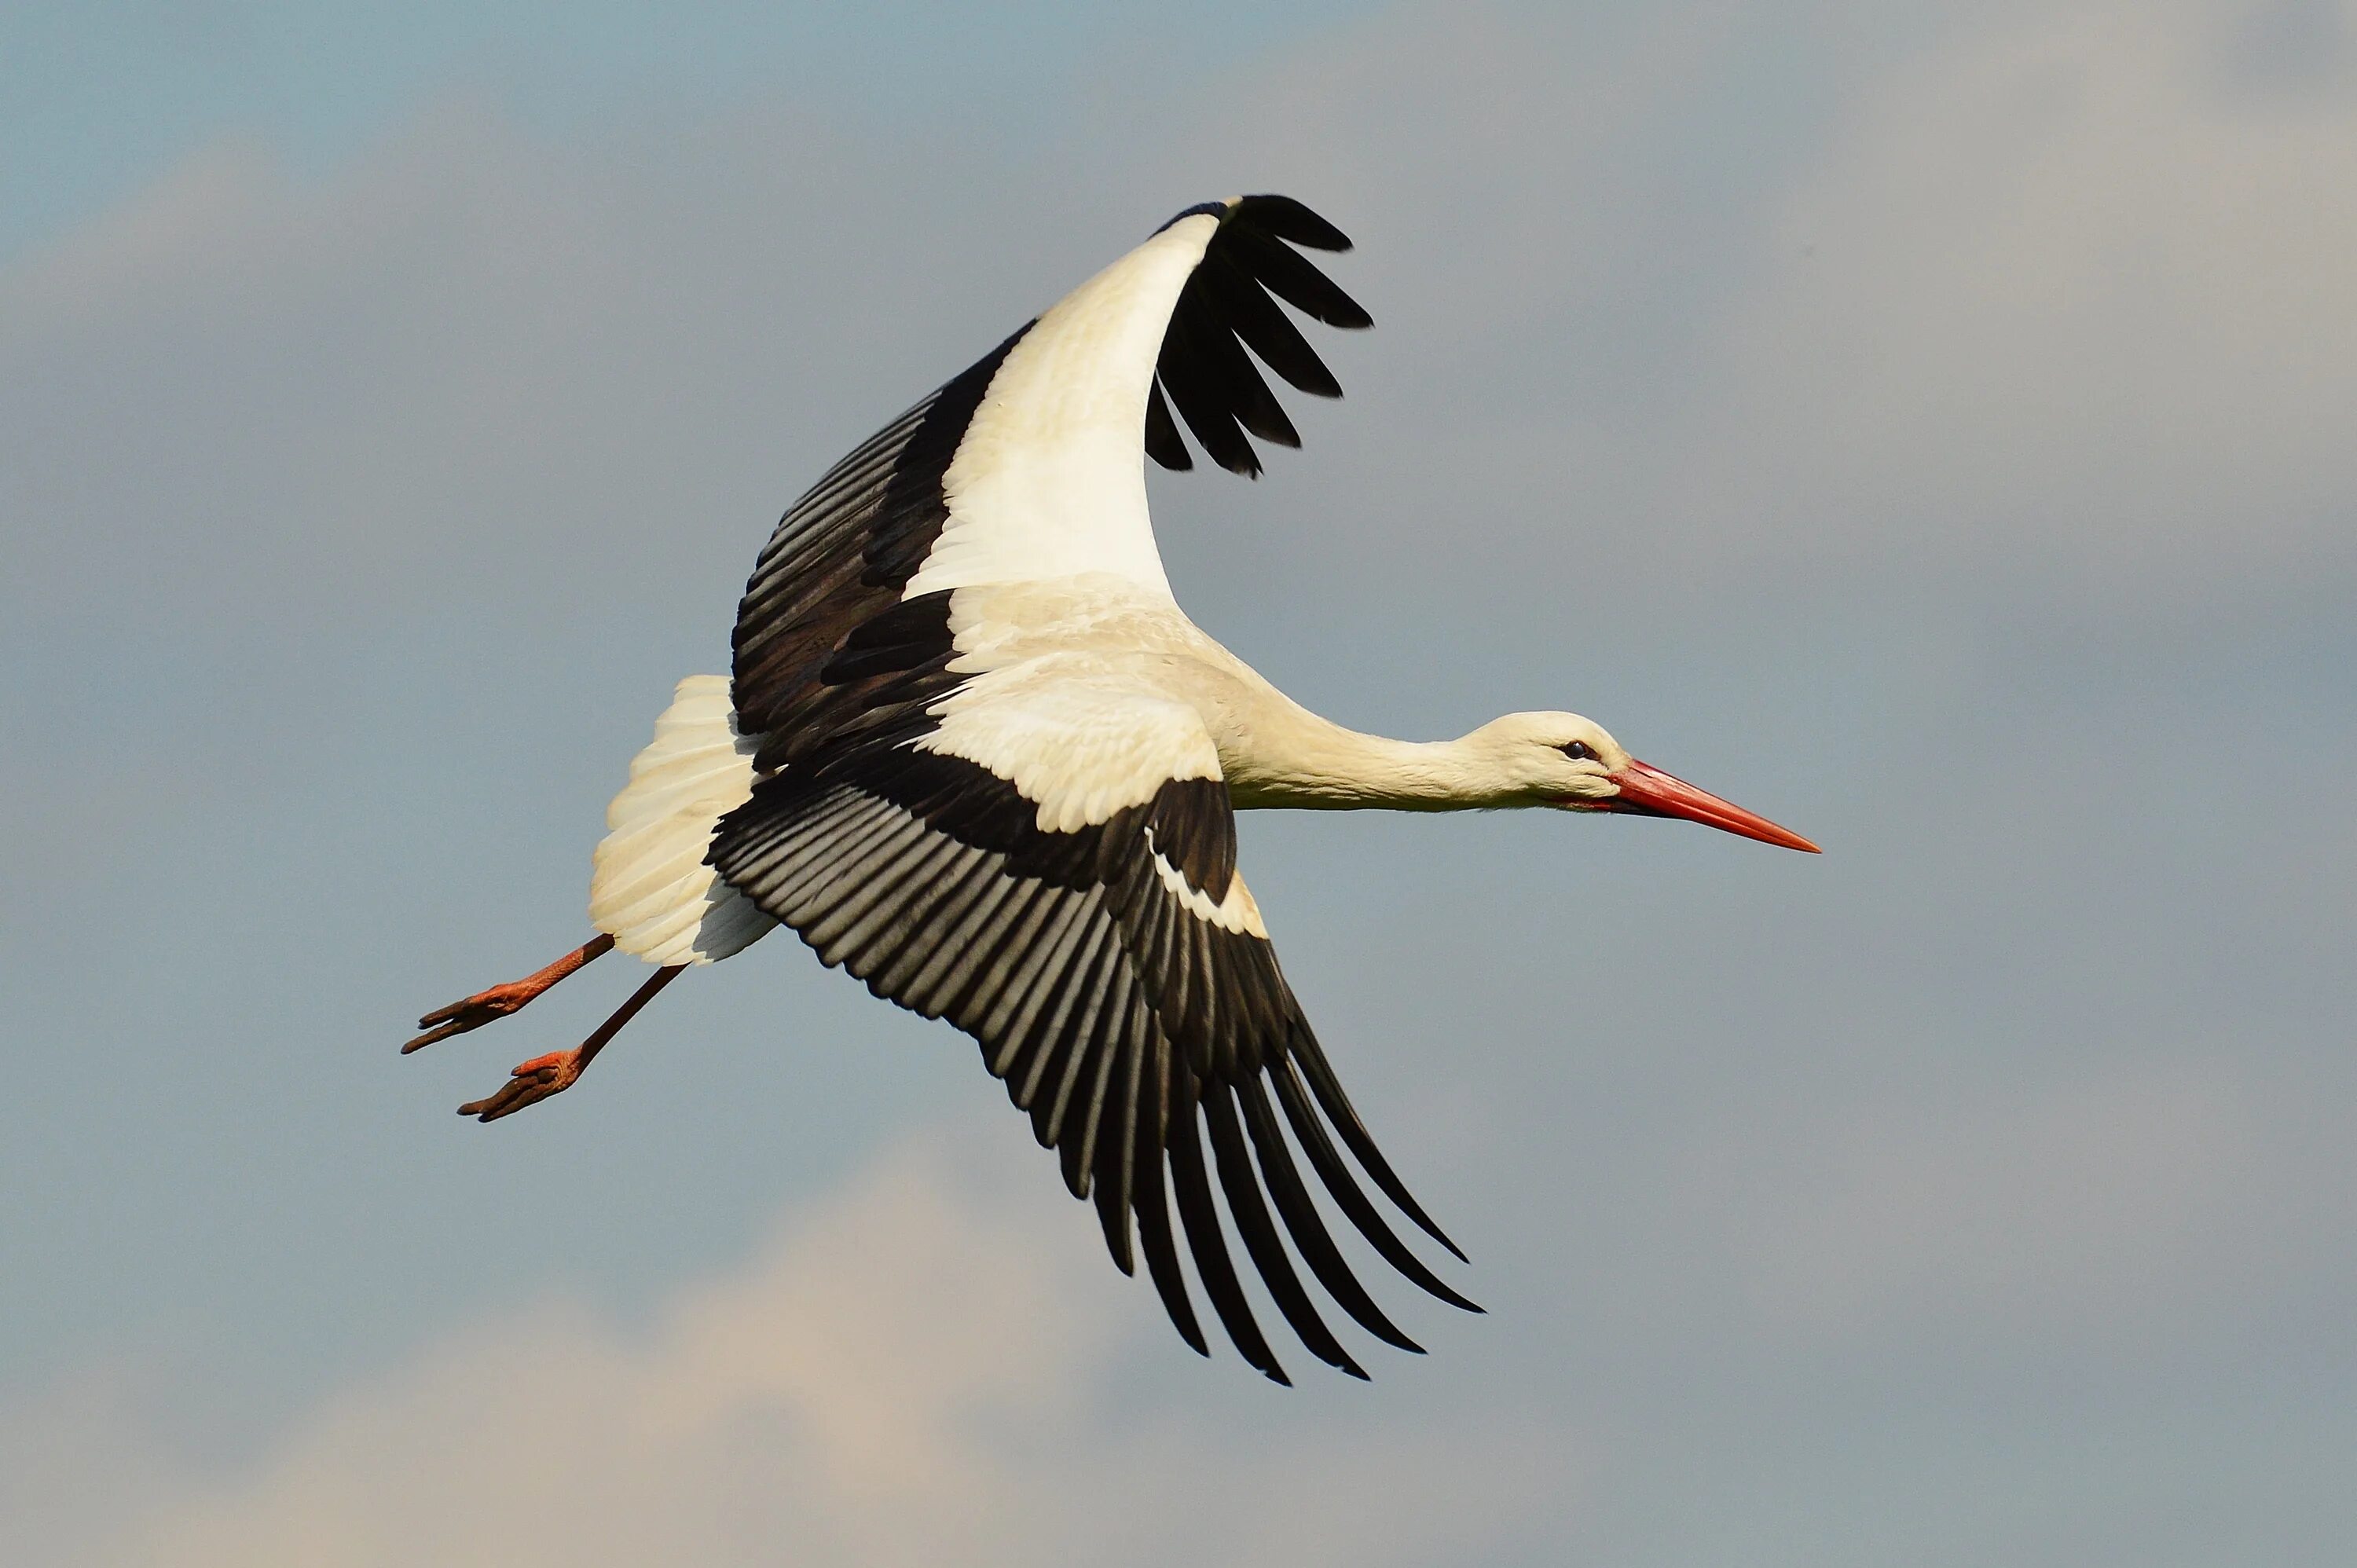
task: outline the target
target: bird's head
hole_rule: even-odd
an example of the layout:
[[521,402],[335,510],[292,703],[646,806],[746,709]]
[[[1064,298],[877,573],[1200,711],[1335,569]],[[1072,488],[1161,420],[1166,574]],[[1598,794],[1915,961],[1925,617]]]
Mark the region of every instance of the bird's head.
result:
[[1544,805],[1565,810],[1681,818],[1786,848],[1819,854],[1817,845],[1759,816],[1635,758],[1601,726],[1582,715],[1558,712],[1509,714],[1465,737],[1483,753],[1505,785],[1499,805]]

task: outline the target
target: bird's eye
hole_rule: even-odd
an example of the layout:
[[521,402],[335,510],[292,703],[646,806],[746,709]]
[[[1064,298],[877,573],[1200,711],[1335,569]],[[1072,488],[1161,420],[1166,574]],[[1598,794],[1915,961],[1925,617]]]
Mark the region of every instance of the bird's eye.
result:
[[1598,754],[1585,742],[1576,740],[1566,744],[1560,748],[1568,758],[1575,760],[1584,760],[1594,759]]

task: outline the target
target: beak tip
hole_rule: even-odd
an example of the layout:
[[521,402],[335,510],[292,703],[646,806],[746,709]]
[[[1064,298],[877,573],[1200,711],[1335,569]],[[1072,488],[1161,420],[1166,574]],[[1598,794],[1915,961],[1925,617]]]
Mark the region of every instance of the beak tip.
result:
[[1773,845],[1813,854],[1823,854],[1816,843],[1640,761],[1632,760],[1618,777],[1621,798],[1635,809],[1653,814],[1682,818]]

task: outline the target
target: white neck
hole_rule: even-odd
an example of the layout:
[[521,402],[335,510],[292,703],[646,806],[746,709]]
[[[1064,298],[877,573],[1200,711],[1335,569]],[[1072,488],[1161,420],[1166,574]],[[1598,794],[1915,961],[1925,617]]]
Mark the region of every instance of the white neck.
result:
[[1248,755],[1222,758],[1232,801],[1240,809],[1275,808],[1319,810],[1386,809],[1414,811],[1472,810],[1500,804],[1506,790],[1491,753],[1471,738],[1426,743],[1405,742],[1349,730],[1288,703],[1283,721],[1255,725]]

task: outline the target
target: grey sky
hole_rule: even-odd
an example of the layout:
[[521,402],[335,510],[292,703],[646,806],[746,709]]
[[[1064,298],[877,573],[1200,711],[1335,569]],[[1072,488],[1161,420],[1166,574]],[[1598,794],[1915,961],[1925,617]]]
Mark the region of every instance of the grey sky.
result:
[[[894,110],[942,67],[931,54],[874,102],[748,80],[726,37],[533,84],[464,38],[403,46],[459,65],[390,77],[367,135],[271,117],[203,116],[123,189],[86,172],[0,275],[0,899],[8,1091],[0,1121],[0,1530],[59,1563],[645,1562],[655,1541],[712,1562],[984,1562],[2106,1563],[2332,1561],[2357,1527],[2357,1159],[2351,1153],[2356,736],[2357,63],[2347,5],[1426,6],[1321,14],[1172,53],[1167,18],[995,61],[967,124]],[[775,513],[831,458],[1182,205],[1251,188],[1300,195],[1360,241],[1336,271],[1379,324],[1329,355],[1348,391],[1255,487],[1206,473],[1154,481],[1164,553],[1196,618],[1304,701],[1362,727],[1452,735],[1508,708],[1577,707],[1652,760],[1817,838],[1817,862],[1661,822],[1248,818],[1243,849],[1290,973],[1387,1149],[1470,1253],[1480,1320],[1387,1294],[1431,1352],[1285,1394],[1178,1347],[956,1035],[898,1015],[781,941],[674,986],[574,1093],[489,1130],[450,1114],[522,1058],[578,1038],[630,978],[597,970],[501,1028],[398,1059],[408,1018],[574,943],[599,813],[678,675],[722,668],[733,597]],[[886,51],[783,30],[746,45],[856,63]]]

